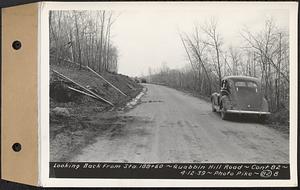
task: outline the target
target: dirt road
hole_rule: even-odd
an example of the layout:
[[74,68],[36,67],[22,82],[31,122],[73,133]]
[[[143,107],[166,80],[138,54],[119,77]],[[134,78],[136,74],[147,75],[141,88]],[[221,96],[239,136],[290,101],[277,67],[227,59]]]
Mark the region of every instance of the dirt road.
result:
[[141,104],[125,113],[119,112],[118,120],[114,122],[114,126],[97,137],[95,143],[88,146],[82,150],[80,154],[73,159],[73,161],[126,162],[174,162],[178,163],[183,162],[234,162],[277,163],[288,163],[289,157],[289,146],[288,135],[283,134],[267,126],[245,119],[226,121],[221,120],[219,114],[211,112],[211,107],[209,103],[176,90],[163,86],[146,84],[147,92],[141,99]]

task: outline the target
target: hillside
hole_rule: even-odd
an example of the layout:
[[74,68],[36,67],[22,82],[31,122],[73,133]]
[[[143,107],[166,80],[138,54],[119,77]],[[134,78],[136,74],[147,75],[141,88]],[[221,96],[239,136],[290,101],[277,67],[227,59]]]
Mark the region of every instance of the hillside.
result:
[[[79,69],[78,65],[67,62],[57,64],[51,61],[50,68],[50,142],[51,148],[50,147],[51,160],[62,161],[68,157],[75,151],[80,151],[80,147],[83,147],[91,142],[98,132],[103,132],[102,128],[106,127],[104,120],[98,120],[104,114],[114,113],[116,111],[124,109],[124,106],[138,95],[142,91],[143,87],[127,76],[119,74],[106,72],[101,74],[109,83],[104,80],[94,73],[86,68]],[[113,106],[99,99],[89,96],[90,92],[91,92],[112,103]],[[82,86],[81,87],[66,79],[59,75],[62,75]],[[79,91],[70,90],[70,87],[77,90]],[[113,84],[116,88],[112,87]],[[116,90],[117,87],[120,91]]]

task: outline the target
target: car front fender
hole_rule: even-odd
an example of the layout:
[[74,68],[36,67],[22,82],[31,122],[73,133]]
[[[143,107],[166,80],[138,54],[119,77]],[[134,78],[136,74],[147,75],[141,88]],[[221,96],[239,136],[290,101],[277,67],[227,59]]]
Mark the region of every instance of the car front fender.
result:
[[219,94],[215,92],[215,94],[214,92],[211,96],[211,101],[214,105],[218,105],[218,98]]
[[231,108],[231,103],[229,97],[225,95],[226,96],[222,96],[220,100],[220,104],[224,107],[223,108],[225,111]]

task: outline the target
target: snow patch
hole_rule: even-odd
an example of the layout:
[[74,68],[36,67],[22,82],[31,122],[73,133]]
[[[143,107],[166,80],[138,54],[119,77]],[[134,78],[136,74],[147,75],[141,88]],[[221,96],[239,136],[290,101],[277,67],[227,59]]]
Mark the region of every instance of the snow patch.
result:
[[126,107],[129,108],[133,108],[133,105],[134,107],[146,92],[147,89],[145,88],[143,88],[142,92],[141,92],[134,98],[129,102],[126,104]]

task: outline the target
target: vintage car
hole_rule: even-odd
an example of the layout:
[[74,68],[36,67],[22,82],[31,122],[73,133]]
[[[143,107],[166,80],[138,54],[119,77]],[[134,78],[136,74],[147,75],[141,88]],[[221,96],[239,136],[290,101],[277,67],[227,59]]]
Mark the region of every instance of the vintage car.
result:
[[212,111],[216,113],[216,111],[221,113],[221,117],[223,120],[227,119],[229,114],[253,114],[257,115],[260,120],[263,121],[265,120],[266,116],[270,114],[268,107],[268,102],[264,97],[261,91],[261,86],[260,82],[257,78],[244,76],[227,76],[222,79],[221,84],[221,88],[220,93],[216,93],[216,92],[211,95]]

